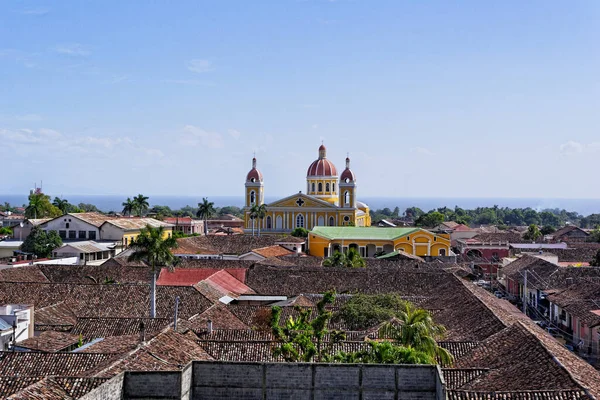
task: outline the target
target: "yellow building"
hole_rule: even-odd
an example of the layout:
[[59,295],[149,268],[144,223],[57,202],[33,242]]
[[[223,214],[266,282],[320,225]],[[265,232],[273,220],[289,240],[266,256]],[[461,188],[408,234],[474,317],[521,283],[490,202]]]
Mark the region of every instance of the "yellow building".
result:
[[113,219],[109,219],[100,226],[100,235],[103,240],[109,240],[120,241],[125,249],[139,236],[141,229],[150,226],[154,228],[163,227],[163,239],[165,239],[172,236],[173,225],[151,218],[117,218]]
[[350,159],[346,157],[346,168],[338,178],[336,166],[326,158],[326,146],[320,145],[318,159],[311,163],[307,171],[306,184],[306,194],[301,192],[266,205],[267,212],[265,218],[252,220],[250,211],[253,205],[264,205],[264,185],[263,176],[256,166],[256,157],[252,161],[252,168],[247,175],[245,186],[244,229],[247,234],[260,227],[262,233],[281,233],[290,232],[295,228],[300,227],[310,230],[314,227],[327,226],[356,226],[367,227],[371,225],[371,220],[368,206],[357,200],[357,188],[356,177],[350,168]]
[[398,250],[417,256],[451,256],[450,245],[450,237],[446,234],[435,234],[426,230],[418,228],[334,227],[316,227],[309,233],[308,246],[310,255],[321,257],[328,257],[337,251],[345,252],[354,247],[362,257],[374,257],[380,254],[388,254]]

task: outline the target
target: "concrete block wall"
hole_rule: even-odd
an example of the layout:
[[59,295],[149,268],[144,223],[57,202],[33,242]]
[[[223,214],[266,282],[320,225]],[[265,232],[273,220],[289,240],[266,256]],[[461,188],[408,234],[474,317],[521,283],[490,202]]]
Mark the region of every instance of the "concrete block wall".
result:
[[[441,371],[437,366],[354,364],[294,363],[259,363],[207,362],[198,361],[190,364],[180,372],[129,372],[121,376],[122,399],[147,400],[175,399],[192,400],[242,399],[272,400],[287,399],[315,400],[328,399],[396,399],[419,400],[445,400],[445,387]],[[84,400],[108,399],[112,400],[120,397],[89,397]],[[112,390],[103,393],[118,391],[118,383],[112,383]]]
[[123,393],[124,375],[125,374],[121,373],[98,387],[78,399],[82,400],[121,400],[123,397]]

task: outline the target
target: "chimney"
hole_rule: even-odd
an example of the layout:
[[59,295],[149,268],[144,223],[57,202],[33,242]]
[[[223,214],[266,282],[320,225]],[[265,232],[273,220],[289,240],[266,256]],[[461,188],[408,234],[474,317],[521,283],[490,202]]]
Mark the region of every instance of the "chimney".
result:
[[573,278],[566,278],[566,284],[569,286],[573,284]]
[[210,334],[213,332],[213,324],[211,320],[209,320],[211,319],[207,320],[207,333]]
[[139,328],[140,332],[140,341],[143,343],[145,343],[145,326],[143,320],[140,320]]

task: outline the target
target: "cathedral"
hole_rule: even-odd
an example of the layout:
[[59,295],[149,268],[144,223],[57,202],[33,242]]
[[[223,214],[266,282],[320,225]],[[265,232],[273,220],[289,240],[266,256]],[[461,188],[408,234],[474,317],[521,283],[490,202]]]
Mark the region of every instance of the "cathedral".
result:
[[321,145],[318,151],[318,158],[310,164],[307,171],[306,182],[306,194],[301,191],[295,194],[266,205],[266,216],[261,219],[250,219],[252,205],[264,205],[264,186],[263,175],[257,168],[256,157],[252,161],[252,168],[247,174],[245,186],[244,229],[247,234],[260,227],[261,232],[268,233],[287,233],[299,227],[309,230],[316,226],[359,226],[366,227],[372,225],[368,206],[356,199],[357,189],[356,176],[350,168],[350,159],[346,158],[345,168],[339,177],[336,167],[327,157],[327,152],[325,146]]

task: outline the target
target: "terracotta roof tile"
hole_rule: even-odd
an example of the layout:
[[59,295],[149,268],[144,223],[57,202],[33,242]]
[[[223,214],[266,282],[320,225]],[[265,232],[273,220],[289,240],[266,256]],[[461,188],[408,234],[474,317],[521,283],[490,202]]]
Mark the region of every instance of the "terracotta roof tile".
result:
[[0,352],[0,375],[5,376],[46,376],[50,375],[61,376],[81,376],[92,369],[111,360],[116,355],[112,354],[93,354],[71,353],[53,353],[31,352]]
[[72,329],[72,333],[79,335],[80,334],[87,339],[104,338],[113,336],[140,335],[140,323],[144,323],[144,330],[147,337],[149,338],[160,332],[173,321],[169,318],[113,318],[107,317],[103,318],[93,317],[81,318],[76,319],[78,320]]
[[206,331],[208,320],[212,322],[213,329],[218,330],[229,329],[240,329],[245,330],[250,328],[245,324],[226,307],[220,304],[215,304],[202,313],[189,319],[190,329],[194,330],[197,334]]
[[278,245],[274,245],[272,246],[264,247],[252,250],[255,253],[266,258],[273,257],[284,256],[294,254],[294,252],[287,249],[282,246]]
[[43,331],[40,335],[22,341],[17,344],[18,347],[36,351],[49,352],[56,352],[65,351],[68,349],[77,345],[79,341],[79,337],[80,336],[64,332],[54,331]]

